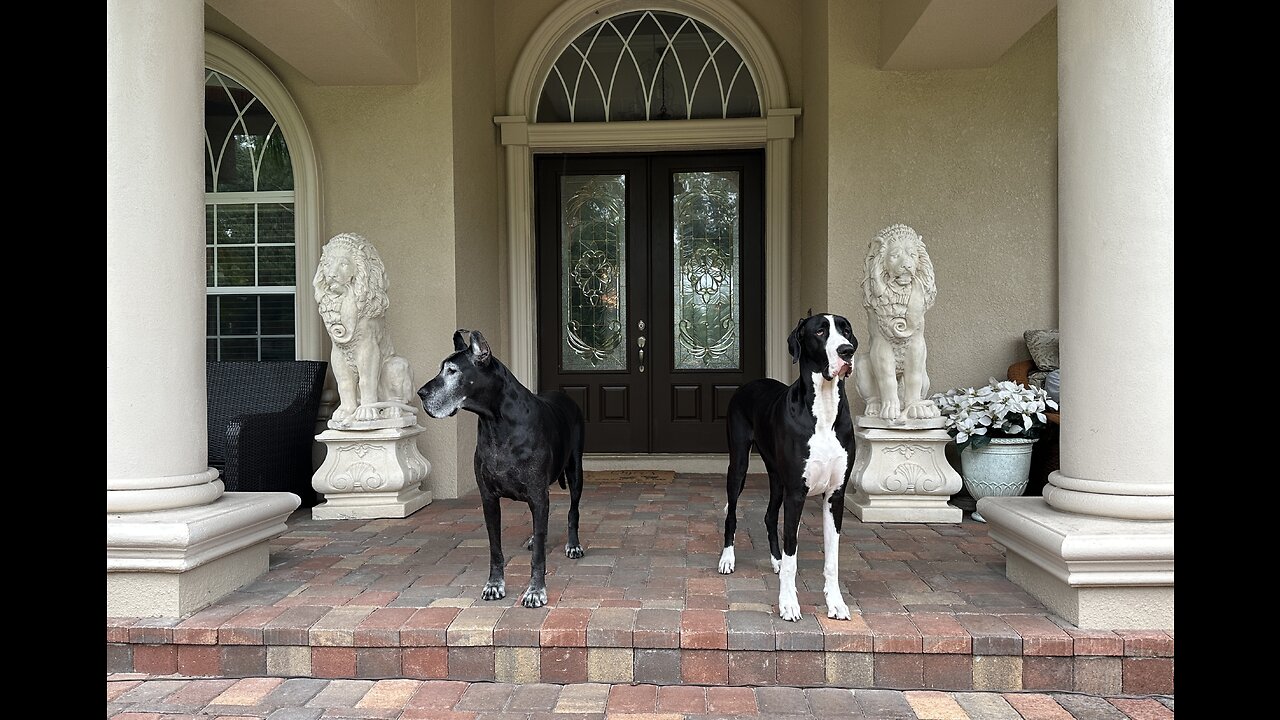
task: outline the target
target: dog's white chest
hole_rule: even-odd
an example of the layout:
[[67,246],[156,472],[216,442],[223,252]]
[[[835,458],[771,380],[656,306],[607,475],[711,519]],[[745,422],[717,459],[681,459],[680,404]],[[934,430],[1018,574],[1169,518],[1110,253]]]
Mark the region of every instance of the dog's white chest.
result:
[[843,482],[848,459],[847,453],[835,433],[834,426],[839,407],[839,395],[836,381],[826,381],[820,373],[813,373],[815,396],[812,410],[815,420],[815,432],[808,442],[809,452],[805,463],[803,477],[810,496],[824,494],[840,487]]

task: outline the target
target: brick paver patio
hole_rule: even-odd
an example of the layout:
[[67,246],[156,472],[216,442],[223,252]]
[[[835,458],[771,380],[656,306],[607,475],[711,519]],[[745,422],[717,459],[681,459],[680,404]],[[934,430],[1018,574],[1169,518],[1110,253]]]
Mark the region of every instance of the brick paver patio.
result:
[[722,577],[715,570],[722,540],[723,476],[687,474],[667,483],[589,480],[583,497],[582,538],[588,554],[577,561],[564,558],[566,492],[555,489],[547,566],[550,605],[533,611],[517,605],[529,571],[529,554],[519,546],[532,533],[527,508],[503,502],[508,597],[491,603],[478,599],[488,571],[487,535],[477,497],[437,501],[405,520],[315,521],[301,511],[273,546],[271,570],[259,580],[187,619],[107,618],[107,672],[189,676],[390,679],[663,685],[815,686],[954,691],[1077,691],[1099,696],[1173,694],[1173,633],[1079,630],[1057,617],[1003,576],[1004,556],[982,524],[864,524],[846,513],[841,546],[840,574],[853,620],[828,620],[822,598],[821,525],[817,502],[808,502],[800,530],[798,591],[805,618],[794,624],[776,618],[777,577],[771,572],[763,523],[768,480],[753,474],[741,499],[736,573]]

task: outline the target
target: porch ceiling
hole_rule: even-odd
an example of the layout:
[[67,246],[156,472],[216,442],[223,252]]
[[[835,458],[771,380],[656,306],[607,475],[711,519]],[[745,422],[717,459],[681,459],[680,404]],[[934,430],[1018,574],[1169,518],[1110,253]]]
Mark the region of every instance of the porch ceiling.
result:
[[924,70],[978,68],[992,65],[1033,26],[1057,5],[1057,0],[897,0],[884,4],[881,19],[881,43],[879,59],[883,70]]
[[276,0],[268,3],[257,0],[206,0],[206,4],[260,42],[318,85],[380,85],[417,83],[415,3],[411,0],[378,0],[374,2],[359,2],[351,0]]

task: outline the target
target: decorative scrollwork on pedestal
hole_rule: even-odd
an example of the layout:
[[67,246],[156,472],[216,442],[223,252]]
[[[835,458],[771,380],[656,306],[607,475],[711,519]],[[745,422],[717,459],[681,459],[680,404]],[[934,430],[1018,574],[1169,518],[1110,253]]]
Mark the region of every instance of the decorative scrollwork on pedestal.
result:
[[883,452],[887,454],[892,453],[900,454],[907,460],[911,460],[915,454],[927,452],[927,447],[915,444],[899,444],[884,448]]
[[369,490],[376,491],[385,485],[386,481],[373,465],[365,462],[354,462],[347,466],[344,471],[336,473],[329,478],[329,482],[335,490],[357,492]]
[[927,492],[932,492],[941,487],[942,481],[931,474],[921,465],[910,462],[903,462],[896,468],[894,473],[883,480],[885,489],[895,493],[916,493],[917,489]]

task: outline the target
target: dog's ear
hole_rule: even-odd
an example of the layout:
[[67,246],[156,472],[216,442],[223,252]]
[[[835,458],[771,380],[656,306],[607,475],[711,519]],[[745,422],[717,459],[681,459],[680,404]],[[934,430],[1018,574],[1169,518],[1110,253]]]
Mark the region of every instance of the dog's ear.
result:
[[789,353],[792,359],[792,364],[797,364],[801,350],[801,330],[805,322],[805,318],[801,318],[787,339]]
[[469,331],[465,329],[458,329],[453,336],[453,344],[455,352],[463,350],[468,347],[468,339]]
[[472,331],[471,336],[471,350],[474,363],[479,366],[486,366],[491,358],[491,350],[489,344],[480,331]]

